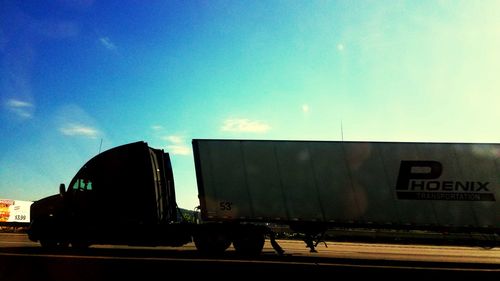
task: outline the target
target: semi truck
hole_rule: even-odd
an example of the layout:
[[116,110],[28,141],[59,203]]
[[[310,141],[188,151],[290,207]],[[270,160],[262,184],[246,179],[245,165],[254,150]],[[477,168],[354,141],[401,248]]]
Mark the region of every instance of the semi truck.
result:
[[277,253],[282,254],[283,250],[276,242],[271,225],[284,225],[301,235],[312,252],[325,231],[338,228],[359,229],[421,230],[454,233],[477,233],[487,235],[496,241],[500,233],[500,206],[497,201],[500,196],[500,144],[470,143],[376,142],[334,141],[246,140],[193,139],[192,144],[199,203],[199,219],[187,219],[176,203],[174,176],[169,153],[152,147],[143,141],[126,144],[100,153],[83,165],[67,186],[61,183],[58,194],[36,201],[31,206],[29,238],[47,248],[66,247],[85,248],[93,244],[114,244],[156,246],[181,246],[193,241],[200,253],[221,254],[232,244],[237,252],[243,254],[260,254],[267,236]]

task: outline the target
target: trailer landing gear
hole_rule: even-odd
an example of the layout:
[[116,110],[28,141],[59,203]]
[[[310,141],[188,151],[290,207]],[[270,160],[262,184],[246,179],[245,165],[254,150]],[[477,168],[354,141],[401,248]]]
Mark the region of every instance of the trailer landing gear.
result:
[[325,247],[328,247],[324,239],[325,232],[322,232],[322,233],[315,235],[313,235],[309,233],[305,234],[304,241],[306,243],[306,247],[310,248],[310,252],[313,253],[317,253],[317,251],[315,248],[319,243],[323,242],[325,245]]
[[269,228],[268,232],[270,239],[270,241],[271,245],[278,255],[283,255],[284,253],[285,252],[277,242],[275,238],[275,233],[271,230]]

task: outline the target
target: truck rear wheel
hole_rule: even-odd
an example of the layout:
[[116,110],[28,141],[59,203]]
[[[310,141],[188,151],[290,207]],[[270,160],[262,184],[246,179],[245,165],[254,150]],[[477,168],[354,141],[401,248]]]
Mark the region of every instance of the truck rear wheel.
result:
[[250,231],[246,232],[241,232],[234,238],[233,245],[237,253],[243,255],[259,255],[262,251],[265,242],[265,238],[263,233],[256,231]]
[[231,245],[231,241],[228,236],[223,233],[218,232],[213,230],[207,230],[202,232],[198,233],[193,237],[194,243],[198,251],[205,254],[213,255],[217,255],[221,254]]

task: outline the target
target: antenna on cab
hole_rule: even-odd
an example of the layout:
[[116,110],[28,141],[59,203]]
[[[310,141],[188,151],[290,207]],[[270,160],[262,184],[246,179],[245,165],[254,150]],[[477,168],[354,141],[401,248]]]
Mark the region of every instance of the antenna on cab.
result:
[[99,149],[98,154],[100,154],[102,146],[103,138],[101,138]]
[[343,142],[344,140],[343,127],[343,123],[341,118],[341,125],[340,123],[341,127],[341,138]]

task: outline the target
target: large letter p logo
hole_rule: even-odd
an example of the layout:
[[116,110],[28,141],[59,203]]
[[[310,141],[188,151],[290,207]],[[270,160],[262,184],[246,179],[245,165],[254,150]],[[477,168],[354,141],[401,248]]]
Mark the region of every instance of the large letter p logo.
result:
[[[409,190],[409,184],[411,179],[436,179],[441,175],[442,171],[442,163],[435,161],[401,161],[399,173],[397,180],[396,186],[396,190]],[[412,168],[424,168],[422,172],[419,172]]]

